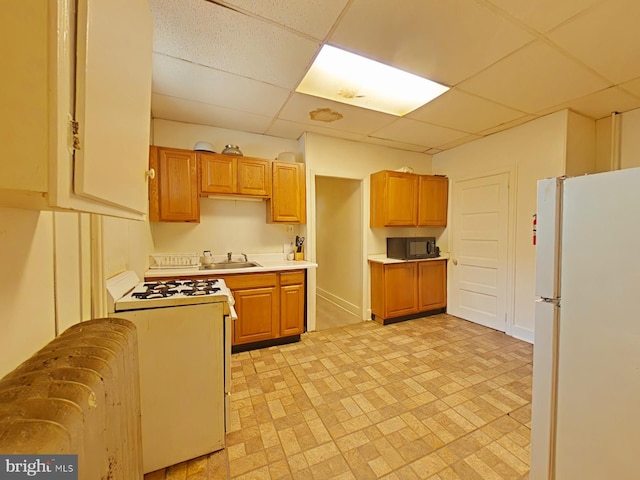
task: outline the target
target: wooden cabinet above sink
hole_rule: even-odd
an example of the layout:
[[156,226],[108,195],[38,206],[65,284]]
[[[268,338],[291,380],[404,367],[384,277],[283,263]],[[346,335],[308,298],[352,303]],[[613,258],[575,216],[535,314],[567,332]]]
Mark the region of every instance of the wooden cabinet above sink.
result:
[[242,157],[211,153],[197,152],[201,170],[201,182],[200,189],[202,195],[246,195],[256,197],[269,198],[271,194],[271,173],[270,162],[267,160],[249,157]]

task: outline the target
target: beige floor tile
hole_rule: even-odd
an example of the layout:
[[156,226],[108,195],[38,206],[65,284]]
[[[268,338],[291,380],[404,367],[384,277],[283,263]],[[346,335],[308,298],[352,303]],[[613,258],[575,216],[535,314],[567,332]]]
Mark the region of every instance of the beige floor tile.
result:
[[366,322],[304,334],[300,342],[232,355],[232,406],[227,437],[227,449],[147,475],[144,480],[257,479],[385,479],[424,480],[524,479],[528,475],[530,451],[532,346],[502,334],[448,315],[443,314],[385,326]]

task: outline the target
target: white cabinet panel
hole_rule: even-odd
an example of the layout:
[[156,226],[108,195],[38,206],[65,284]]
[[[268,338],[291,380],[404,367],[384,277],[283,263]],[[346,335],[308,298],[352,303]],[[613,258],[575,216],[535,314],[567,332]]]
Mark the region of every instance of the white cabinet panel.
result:
[[[151,77],[152,31],[151,14],[146,0],[117,0],[113,1],[81,0],[53,0],[45,2],[5,0],[0,18],[0,48],[3,52],[3,70],[12,74],[0,77],[0,103],[2,110],[0,121],[0,153],[4,161],[0,163],[0,206],[46,210],[71,210],[137,219],[143,219],[147,209],[146,171],[148,159]],[[73,119],[79,122],[79,149],[74,152]]]
[[76,152],[75,193],[84,196],[120,206],[144,214],[147,210],[147,194],[145,177],[148,161],[151,74],[152,24],[147,1],[115,0],[81,0],[78,11],[78,51],[76,103],[76,119],[79,123],[80,149]]

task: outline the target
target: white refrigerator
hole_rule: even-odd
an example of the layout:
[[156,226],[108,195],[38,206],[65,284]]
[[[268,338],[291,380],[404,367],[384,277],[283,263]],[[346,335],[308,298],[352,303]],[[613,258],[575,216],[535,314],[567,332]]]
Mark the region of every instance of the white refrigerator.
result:
[[534,342],[531,450],[531,480],[567,480],[640,479],[640,167],[579,177],[542,180],[538,183],[535,335]]

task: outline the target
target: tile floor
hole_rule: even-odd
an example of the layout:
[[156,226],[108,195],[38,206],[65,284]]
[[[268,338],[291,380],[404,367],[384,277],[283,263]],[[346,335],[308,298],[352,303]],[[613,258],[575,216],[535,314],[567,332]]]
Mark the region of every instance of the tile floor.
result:
[[235,354],[232,358],[233,396],[231,425],[225,450],[146,475],[145,480],[254,479],[440,479],[528,479],[532,358],[532,346],[501,333],[443,314],[385,326],[369,322],[305,334],[299,343]]

